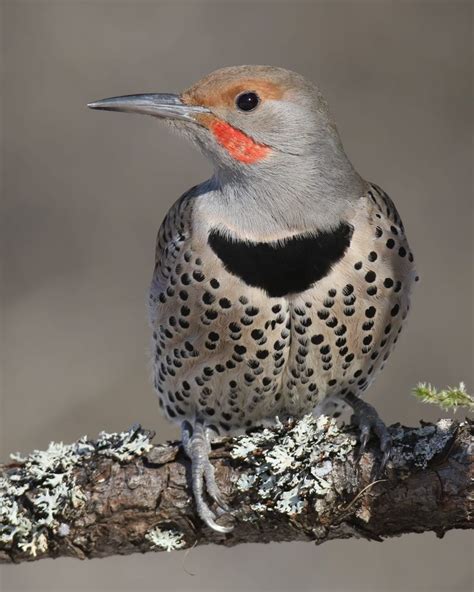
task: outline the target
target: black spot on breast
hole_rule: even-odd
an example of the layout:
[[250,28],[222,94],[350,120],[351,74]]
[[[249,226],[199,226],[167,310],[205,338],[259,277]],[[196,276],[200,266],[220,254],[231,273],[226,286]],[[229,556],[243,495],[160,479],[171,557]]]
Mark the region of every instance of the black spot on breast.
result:
[[212,309],[210,309],[205,311],[205,317],[209,319],[210,320],[215,320],[218,316],[218,312]]
[[215,228],[210,232],[208,242],[213,251],[222,261],[227,271],[241,278],[246,284],[264,289],[271,298],[304,291],[328,274],[333,266],[341,259],[351,242],[353,227],[346,223],[341,223],[335,230],[322,232],[315,236],[301,235],[288,239],[284,244],[265,242],[249,242],[228,238]]
[[353,294],[351,294],[351,295],[343,299],[344,304],[347,306],[352,306],[356,301],[356,296]]
[[375,281],[376,277],[376,275],[374,271],[371,270],[367,272],[365,276],[365,280],[369,283],[371,283]]
[[197,270],[193,272],[193,277],[196,281],[201,282],[205,279],[205,276],[198,270]]
[[208,292],[205,292],[202,297],[202,301],[205,302],[203,303],[209,305],[213,303],[215,299],[215,297]]

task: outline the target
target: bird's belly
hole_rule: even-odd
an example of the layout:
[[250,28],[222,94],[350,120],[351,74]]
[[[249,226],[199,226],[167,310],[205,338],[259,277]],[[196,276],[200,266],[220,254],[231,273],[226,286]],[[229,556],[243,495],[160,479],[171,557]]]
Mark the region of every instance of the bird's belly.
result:
[[234,432],[254,425],[267,417],[275,417],[282,400],[282,377],[290,354],[291,327],[290,304],[283,298],[269,298],[262,290],[245,285],[241,280],[226,273],[222,273],[204,264],[198,274],[186,272],[180,274],[173,289],[156,290],[151,312],[153,328],[154,381],[162,410],[169,419],[176,422],[201,416],[219,432]]
[[332,282],[328,282],[295,298],[292,307],[291,347],[282,381],[282,387],[286,394],[286,411],[289,415],[300,416],[311,411],[321,400],[328,396],[352,393],[356,395],[366,390],[384,364],[397,341],[409,308],[409,290],[400,288],[397,293],[388,294],[379,286],[376,295],[368,296],[364,285],[355,286],[352,282]]
[[205,297],[207,290],[202,290],[200,301],[194,303],[192,315],[187,304],[180,305],[177,315],[162,316],[154,334],[155,364],[155,386],[158,391],[162,408],[170,420],[178,422],[201,415],[221,433],[237,431],[279,417],[292,416],[299,417],[310,412],[327,396],[363,392],[381,368],[396,342],[409,306],[408,289],[394,282],[391,288],[378,287],[377,294],[368,296],[365,285],[336,280],[336,276],[331,274],[313,288],[290,298],[269,298],[261,292],[244,288],[228,292],[229,297]]

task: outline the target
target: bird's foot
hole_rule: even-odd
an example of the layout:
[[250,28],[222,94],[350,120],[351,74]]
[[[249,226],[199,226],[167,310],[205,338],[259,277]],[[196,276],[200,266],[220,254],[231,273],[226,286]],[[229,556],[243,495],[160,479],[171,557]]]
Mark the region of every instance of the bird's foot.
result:
[[380,465],[379,472],[382,473],[386,464],[390,457],[392,441],[389,431],[385,424],[380,418],[374,407],[354,395],[351,394],[345,397],[346,402],[352,407],[354,413],[351,419],[352,423],[359,428],[359,433],[360,447],[358,456],[359,460],[365,451],[372,432],[378,437],[380,444],[380,450],[382,453],[382,460]]
[[219,513],[219,517],[224,513],[228,513],[229,509],[220,491],[215,478],[215,470],[209,459],[210,445],[209,433],[204,425],[198,422],[193,426],[185,420],[182,425],[182,441],[185,451],[191,462],[191,472],[192,488],[198,514],[203,521],[211,528],[216,531],[222,533],[227,533],[232,531],[234,527],[230,527],[219,525],[216,521],[216,515],[209,507],[204,498],[204,487],[210,498],[223,510]]

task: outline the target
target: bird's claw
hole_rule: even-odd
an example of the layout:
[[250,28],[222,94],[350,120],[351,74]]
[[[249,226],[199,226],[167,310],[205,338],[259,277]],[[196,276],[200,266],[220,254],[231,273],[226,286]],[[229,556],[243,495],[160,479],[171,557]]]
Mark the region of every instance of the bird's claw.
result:
[[[225,501],[215,479],[215,470],[209,459],[210,445],[206,429],[200,424],[196,424],[193,428],[188,422],[184,422],[182,432],[183,445],[192,465],[192,488],[198,514],[205,524],[214,530],[221,533],[230,533],[234,528],[230,526],[223,526],[217,523],[216,519],[229,512],[229,507]],[[204,486],[209,496],[219,507],[220,511],[217,512],[217,516],[209,507],[204,498]]]
[[204,477],[206,484],[206,490],[209,495],[216,503],[220,508],[226,512],[231,511],[228,505],[224,499],[215,479],[215,470],[212,464],[208,461],[204,468]]
[[382,453],[382,457],[378,473],[383,472],[390,457],[392,441],[388,429],[384,423],[380,418],[374,407],[356,397],[347,400],[352,407],[354,411],[352,418],[352,422],[359,427],[359,437],[360,445],[356,460],[359,460],[365,452],[372,432],[378,437],[380,444],[379,448]]
[[199,500],[194,493],[194,495],[198,514],[205,524],[217,532],[225,534],[231,532],[233,529],[233,527],[224,526],[217,523],[215,519],[221,516],[216,516],[210,509],[202,497]]
[[370,425],[366,424],[362,424],[358,423],[360,432],[359,437],[360,442],[359,455],[358,453],[359,458],[365,453],[369,439],[370,439]]

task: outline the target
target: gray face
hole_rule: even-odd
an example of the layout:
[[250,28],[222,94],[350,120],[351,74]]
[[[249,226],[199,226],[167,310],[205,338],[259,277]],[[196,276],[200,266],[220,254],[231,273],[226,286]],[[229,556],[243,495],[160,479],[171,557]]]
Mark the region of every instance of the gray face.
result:
[[[257,142],[270,147],[276,152],[292,155],[313,155],[328,149],[328,145],[340,144],[335,126],[329,114],[326,102],[316,87],[311,84],[298,74],[279,68],[263,66],[242,66],[221,69],[211,74],[183,93],[183,101],[208,108],[215,117],[241,131]],[[204,143],[217,161],[222,160],[229,166],[229,161],[205,134],[200,130],[195,130],[201,145]],[[257,102],[247,102],[246,97],[257,97]]]
[[225,114],[227,120],[230,124],[244,132],[258,142],[269,146],[280,152],[297,155],[303,155],[317,148],[318,127],[327,125],[325,114],[318,113],[315,109],[311,109],[309,105],[303,103],[299,95],[293,97],[287,96],[281,99],[275,100],[270,99],[261,101],[254,111],[246,113],[240,112],[236,109],[232,111],[228,110]]

